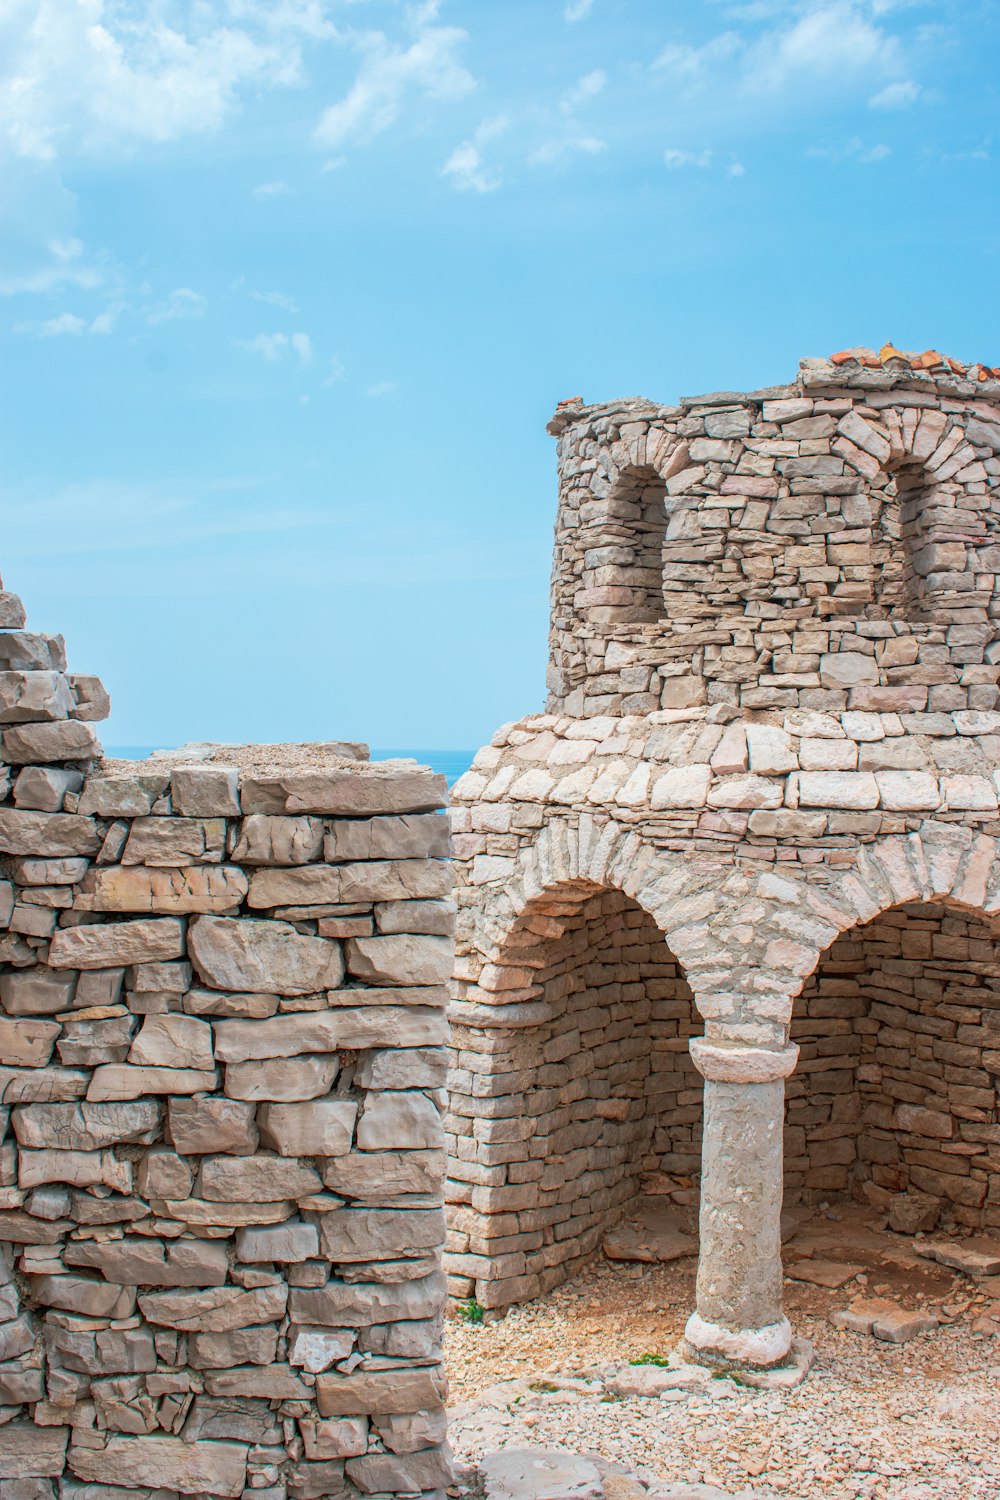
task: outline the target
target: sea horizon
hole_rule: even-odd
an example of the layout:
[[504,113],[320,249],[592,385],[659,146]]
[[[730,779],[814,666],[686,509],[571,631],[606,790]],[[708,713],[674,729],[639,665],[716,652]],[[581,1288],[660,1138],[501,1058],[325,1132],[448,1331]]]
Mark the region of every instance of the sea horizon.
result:
[[[476,752],[472,750],[448,749],[370,747],[371,761],[395,759],[413,759],[444,775],[450,788],[469,767]],[[131,745],[109,744],[104,747],[104,753],[110,759],[145,760],[158,751],[178,749],[182,747],[167,745]]]

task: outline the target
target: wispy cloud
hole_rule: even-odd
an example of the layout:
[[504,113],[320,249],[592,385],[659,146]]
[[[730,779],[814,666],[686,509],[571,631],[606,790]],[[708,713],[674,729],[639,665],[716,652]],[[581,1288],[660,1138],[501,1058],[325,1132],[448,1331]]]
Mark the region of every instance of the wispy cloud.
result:
[[677,148],[667,148],[664,152],[664,163],[670,169],[678,169],[688,167],[705,169],[711,166],[713,158],[713,150],[706,148],[695,153]]
[[394,45],[380,32],[363,33],[358,40],[364,55],[357,75],[346,95],[324,111],[314,133],[318,145],[336,150],[348,144],[368,141],[396,123],[409,97],[443,101],[456,100],[474,90],[475,80],[459,59],[458,53],[468,38],[461,28],[432,26],[425,29],[409,47]]
[[290,357],[297,357],[300,367],[311,365],[314,355],[311,339],[308,334],[300,332],[289,334],[280,332],[271,334],[260,333],[250,340],[238,342],[238,346],[247,352],[258,356],[269,362],[277,362]]
[[269,305],[275,306],[292,314],[298,313],[299,309],[293,298],[285,294],[276,291],[266,292],[252,290],[247,294],[254,300]]
[[171,292],[165,301],[151,308],[146,315],[146,321],[152,325],[179,319],[194,318],[204,315],[208,305],[207,299],[201,294],[187,287],[180,287]]
[[581,76],[573,86],[565,92],[560,101],[559,107],[562,113],[570,114],[602,92],[607,82],[607,74],[602,68],[596,68]]
[[907,80],[887,85],[869,99],[869,106],[874,109],[891,111],[909,108],[921,98],[922,90],[915,82]]
[[836,163],[853,160],[865,164],[874,164],[887,159],[892,153],[892,148],[886,143],[867,144],[861,137],[854,136],[841,143],[832,145],[811,147],[805,153],[808,157],[828,160]]
[[492,192],[499,188],[503,180],[501,171],[485,166],[482,152],[485,145],[508,130],[510,122],[506,116],[497,116],[481,123],[471,137],[457,146],[440,169],[440,175],[449,179],[457,190],[484,194]]
[[396,391],[397,387],[396,383],[392,381],[384,380],[370,385],[366,389],[366,395],[372,398],[378,399],[386,397],[392,394]]
[[294,190],[288,183],[282,180],[277,180],[259,184],[253,188],[252,195],[255,199],[264,201],[292,194]]
[[567,22],[574,23],[581,21],[590,11],[594,0],[568,0],[564,9],[564,17]]

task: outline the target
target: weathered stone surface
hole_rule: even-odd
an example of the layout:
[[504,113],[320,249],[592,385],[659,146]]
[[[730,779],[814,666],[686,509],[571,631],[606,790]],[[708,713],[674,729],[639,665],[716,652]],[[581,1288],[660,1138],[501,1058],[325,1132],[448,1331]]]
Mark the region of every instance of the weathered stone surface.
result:
[[300,1424],[307,1458],[311,1460],[349,1457],[363,1454],[367,1451],[369,1422],[365,1416],[330,1420],[306,1420]]
[[54,722],[23,723],[6,728],[3,733],[3,758],[13,765],[69,761],[87,761],[99,757],[101,753],[100,742],[90,724],[76,720],[67,719]]
[[212,1028],[209,1023],[189,1016],[173,1013],[147,1016],[128,1054],[128,1062],[134,1066],[139,1066],[210,1070],[214,1065]]
[[50,1060],[56,1038],[62,1029],[57,1023],[25,1019],[12,1020],[0,1018],[0,1064],[7,1066],[35,1068],[45,1066]]
[[442,1210],[348,1208],[323,1214],[318,1221],[323,1256],[335,1262],[362,1261],[388,1258],[438,1248],[444,1242],[444,1218]]
[[84,814],[96,814],[103,817],[139,817],[149,814],[155,801],[164,794],[169,784],[169,777],[163,773],[135,772],[106,774],[98,767],[88,774],[81,797],[79,811]]
[[101,847],[102,837],[93,818],[64,813],[43,813],[4,807],[0,809],[0,852],[24,856],[67,857],[96,854]]
[[454,951],[450,938],[427,935],[400,934],[398,935],[348,939],[346,947],[348,971],[355,977],[369,983],[432,985],[445,983],[451,975]]
[[330,863],[363,860],[447,857],[450,851],[450,832],[447,818],[439,812],[369,818],[353,818],[328,824],[323,850],[325,860]]
[[73,996],[77,981],[76,974],[55,973],[41,965],[28,970],[0,975],[0,1003],[7,1015],[24,1016],[55,1013],[69,1008],[73,1003]]
[[445,1019],[439,1010],[423,1007],[373,1006],[369,1007],[344,1007],[329,1011],[282,1016],[263,1022],[221,1021],[215,1024],[215,1056],[221,1061],[232,1063],[253,1059],[292,1057],[311,1051],[356,1050],[383,1047],[414,1047],[438,1045],[446,1040],[447,1029]]
[[113,1475],[118,1483],[178,1491],[183,1494],[209,1494],[227,1497],[242,1496],[247,1476],[247,1448],[241,1445],[207,1440],[189,1443],[174,1437],[136,1437],[110,1436],[103,1450],[72,1445],[68,1455],[69,1467],[80,1479],[101,1482]]
[[485,1455],[479,1464],[488,1500],[602,1500],[604,1489],[601,1473],[589,1459],[558,1450],[505,1448]]
[[186,817],[224,817],[239,816],[241,809],[239,790],[239,771],[234,767],[198,764],[189,766],[174,766],[171,771],[170,781],[172,805],[175,812]]
[[156,1139],[160,1125],[162,1111],[159,1103],[151,1100],[138,1100],[128,1103],[60,1103],[24,1105],[12,1111],[12,1123],[19,1143],[24,1147],[90,1151],[124,1143],[149,1143]]
[[359,1064],[356,1076],[359,1086],[367,1090],[430,1089],[445,1088],[447,1076],[447,1055],[444,1048],[391,1048],[370,1052]]
[[135,1238],[105,1243],[78,1241],[68,1243],[63,1254],[67,1264],[89,1267],[98,1270],[107,1281],[129,1286],[223,1286],[226,1281],[228,1264],[225,1246],[214,1242],[190,1239],[167,1241]]
[[290,995],[306,994],[338,986],[344,973],[340,945],[328,940],[303,936],[287,923],[252,919],[201,917],[192,922],[188,939],[191,956],[202,981],[213,988],[235,991],[245,990]]
[[23,1190],[50,1182],[65,1182],[80,1187],[102,1187],[128,1194],[133,1186],[132,1162],[119,1160],[112,1151],[75,1151],[62,1149],[22,1150],[18,1153],[18,1184]]
[[168,1103],[168,1127],[171,1141],[180,1153],[199,1155],[222,1151],[233,1157],[251,1154],[256,1150],[258,1138],[253,1104],[224,1098],[173,1098]]
[[439,1148],[443,1145],[443,1129],[439,1114],[433,1102],[423,1094],[406,1092],[384,1092],[369,1099],[358,1123],[356,1136],[358,1148],[363,1151]]
[[443,807],[448,799],[445,777],[423,770],[390,772],[374,768],[295,772],[273,777],[245,776],[242,788],[242,805],[245,813],[321,813],[345,816],[423,812]]
[[235,911],[247,894],[248,879],[236,865],[202,866],[194,865],[168,869],[145,869],[138,865],[126,867],[106,867],[92,871],[83,885],[93,911],[152,913],[207,913]]
[[67,1275],[42,1275],[31,1278],[32,1295],[39,1304],[91,1318],[129,1318],[134,1311],[136,1299],[134,1288],[109,1283],[96,1278]]
[[192,1368],[227,1370],[231,1368],[252,1364],[267,1366],[273,1363],[277,1354],[278,1330],[272,1325],[239,1328],[226,1332],[197,1332],[188,1334],[188,1358]]
[[284,1103],[314,1100],[328,1094],[339,1072],[339,1058],[326,1054],[308,1054],[285,1059],[255,1060],[227,1064],[225,1071],[225,1093],[233,1099]]
[[258,909],[289,905],[310,905],[332,903],[353,903],[440,897],[450,894],[452,883],[451,869],[446,862],[427,859],[397,859],[390,861],[376,861],[335,865],[309,865],[296,868],[270,868],[257,871],[251,878],[248,905]]
[[376,1415],[385,1412],[394,1414],[436,1409],[444,1405],[447,1390],[445,1376],[440,1366],[429,1366],[349,1375],[321,1374],[316,1376],[316,1398],[320,1416],[327,1417],[356,1414],[361,1411]]
[[440,1490],[450,1484],[453,1474],[449,1450],[444,1446],[410,1454],[372,1454],[347,1460],[345,1467],[349,1477],[364,1494],[373,1494],[395,1489],[412,1494],[432,1486]]
[[296,1263],[319,1256],[319,1233],[316,1224],[290,1220],[276,1226],[249,1227],[238,1231],[236,1239],[236,1253],[239,1260],[251,1263],[257,1261],[287,1263]]
[[258,1111],[261,1144],[285,1156],[314,1156],[339,1157],[350,1151],[358,1106],[352,1099],[323,1099],[299,1104],[264,1104]]
[[240,837],[233,851],[233,859],[243,865],[306,865],[318,860],[323,851],[324,823],[321,818],[272,816],[263,814],[254,814],[243,819],[240,829]]
[[19,1480],[40,1477],[57,1477],[63,1474],[65,1454],[70,1430],[68,1426],[37,1426],[31,1421],[8,1422],[0,1430],[0,1480]]
[[49,964],[54,969],[93,969],[173,959],[184,954],[184,933],[181,921],[173,916],[121,923],[104,923],[60,930],[54,936],[49,949]]
[[322,1190],[322,1182],[317,1172],[306,1164],[285,1156],[246,1155],[237,1157],[221,1156],[207,1156],[203,1158],[198,1181],[200,1195],[209,1200],[221,1202],[267,1202],[304,1197]]
[[354,1151],[324,1164],[324,1181],[331,1190],[351,1199],[373,1199],[392,1198],[400,1194],[434,1195],[446,1167],[444,1152],[440,1150],[407,1150],[396,1151]]
[[85,1071],[53,1066],[33,1069],[19,1069],[0,1067],[0,1104],[7,1106],[37,1102],[78,1099],[87,1091],[89,1076]]
[[193,1094],[212,1091],[217,1087],[218,1076],[217,1072],[185,1068],[138,1066],[107,1064],[95,1068],[87,1090],[87,1100],[129,1100],[152,1094]]
[[[320,1289],[292,1288],[289,1297],[289,1315],[296,1323],[342,1328],[346,1326],[365,1327],[369,1325],[432,1318],[442,1311],[446,1290],[445,1278],[438,1273],[426,1277],[393,1285],[369,1283],[330,1281]],[[410,1410],[423,1409],[419,1405]]]

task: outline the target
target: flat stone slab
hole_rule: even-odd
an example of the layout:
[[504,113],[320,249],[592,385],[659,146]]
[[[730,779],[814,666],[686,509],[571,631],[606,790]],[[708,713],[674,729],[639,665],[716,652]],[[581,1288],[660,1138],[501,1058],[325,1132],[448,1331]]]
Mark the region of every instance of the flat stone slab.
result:
[[593,1463],[569,1451],[523,1448],[509,1448],[485,1455],[479,1466],[488,1500],[603,1500],[604,1490],[601,1474]]
[[647,1201],[629,1215],[628,1219],[611,1229],[605,1236],[603,1243],[604,1254],[609,1260],[647,1263],[668,1262],[697,1254],[697,1239],[684,1230],[681,1217],[676,1210]]
[[967,1241],[928,1240],[914,1243],[913,1249],[921,1256],[974,1277],[992,1276],[1000,1272],[1000,1243],[976,1239]]
[[852,1280],[865,1269],[862,1265],[809,1258],[789,1263],[785,1268],[786,1279],[807,1283],[832,1289],[838,1289]]
[[699,1384],[712,1374],[703,1367],[685,1364],[674,1367],[650,1365],[626,1366],[604,1380],[607,1389],[612,1395],[657,1398],[665,1391],[674,1390]]
[[829,1321],[834,1328],[866,1334],[870,1334],[877,1319],[900,1311],[899,1305],[885,1298],[872,1298],[859,1301],[848,1308],[834,1310],[830,1315]]
[[907,1342],[921,1333],[934,1331],[939,1325],[939,1320],[934,1314],[899,1309],[895,1312],[879,1316],[874,1322],[871,1331],[875,1338],[887,1342],[898,1344]]

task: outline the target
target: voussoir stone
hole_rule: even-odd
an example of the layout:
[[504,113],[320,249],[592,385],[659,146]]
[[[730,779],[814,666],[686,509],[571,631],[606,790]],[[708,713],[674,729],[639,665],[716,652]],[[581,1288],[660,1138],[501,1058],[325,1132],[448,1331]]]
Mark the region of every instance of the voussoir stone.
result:
[[195,919],[189,928],[188,943],[191,958],[202,981],[213,988],[233,991],[268,992],[283,995],[301,995],[339,986],[343,975],[343,958],[338,942],[302,935],[289,923],[259,919],[221,918],[202,916]]

